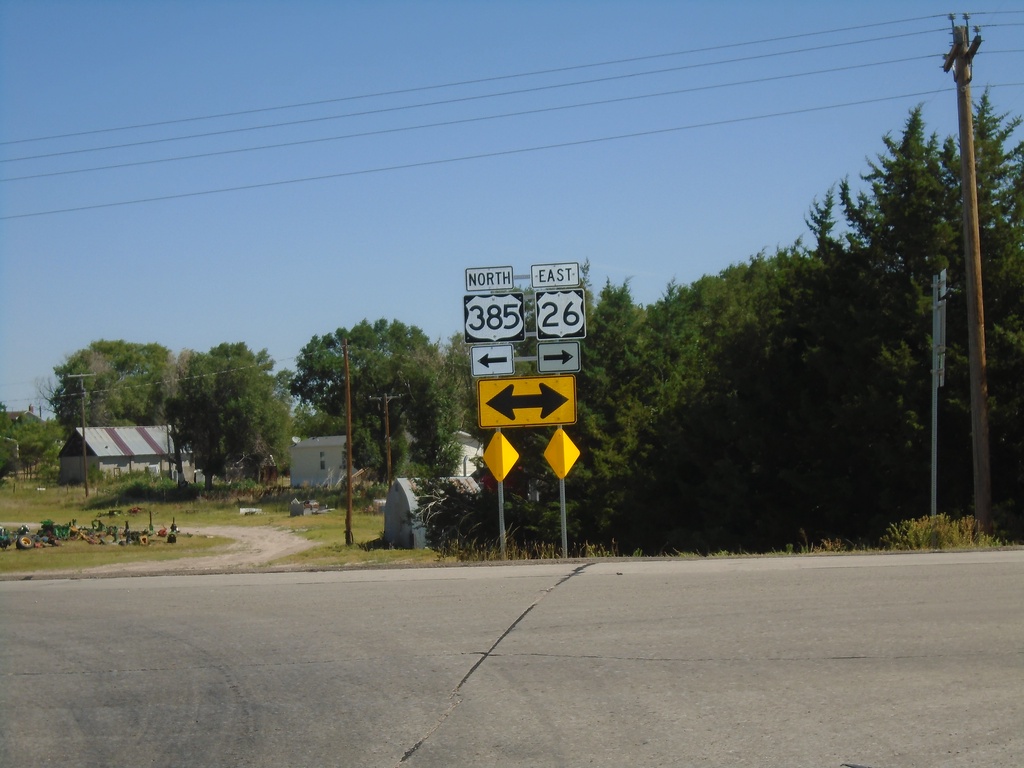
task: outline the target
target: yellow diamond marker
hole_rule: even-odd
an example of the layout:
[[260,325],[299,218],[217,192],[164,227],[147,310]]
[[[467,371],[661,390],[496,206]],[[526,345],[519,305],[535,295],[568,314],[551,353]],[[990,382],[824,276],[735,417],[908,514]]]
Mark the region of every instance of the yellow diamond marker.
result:
[[564,479],[580,455],[580,451],[571,440],[561,427],[559,426],[544,452],[545,457],[559,479]]
[[504,435],[498,431],[488,445],[483,456],[485,463],[497,481],[502,482],[509,473],[519,457],[518,453]]

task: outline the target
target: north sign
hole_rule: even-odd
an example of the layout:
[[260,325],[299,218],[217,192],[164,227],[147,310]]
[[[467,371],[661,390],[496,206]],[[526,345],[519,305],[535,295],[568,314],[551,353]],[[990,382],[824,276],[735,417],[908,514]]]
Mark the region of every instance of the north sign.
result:
[[580,341],[566,341],[564,342],[537,342],[537,372],[542,373],[573,373],[581,371]]
[[472,343],[506,341],[523,341],[525,337],[525,304],[523,292],[513,293],[465,295],[464,298],[465,342]]
[[511,343],[506,344],[486,345],[475,345],[470,348],[472,364],[472,373],[473,377],[492,376],[502,376],[514,374],[515,369],[514,360],[514,349]]
[[576,422],[576,396],[574,376],[553,376],[549,377],[528,377],[497,379],[481,379],[477,381],[478,399],[478,420],[480,428],[514,427],[571,424]]
[[584,292],[582,288],[571,290],[536,292],[536,313],[537,337],[541,340],[549,339],[582,338],[586,336],[585,306]]
[[511,290],[514,286],[514,270],[510,265],[501,267],[471,268],[465,269],[465,284],[467,292],[479,292],[483,291],[490,292],[505,290]]

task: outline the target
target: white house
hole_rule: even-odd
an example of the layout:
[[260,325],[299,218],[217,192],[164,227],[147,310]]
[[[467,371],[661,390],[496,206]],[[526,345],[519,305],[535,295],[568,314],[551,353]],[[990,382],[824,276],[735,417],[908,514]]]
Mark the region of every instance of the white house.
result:
[[346,436],[325,436],[311,438],[295,443],[290,447],[291,461],[291,487],[316,486],[332,487],[344,482],[346,478]]
[[[97,468],[108,474],[118,474],[122,472],[144,471],[175,476],[175,448],[168,426],[132,426],[128,427],[87,427],[84,434],[86,462],[90,469]],[[81,428],[75,428],[59,453],[60,466],[59,483],[64,484],[83,482],[83,434]],[[191,454],[182,454],[182,462],[187,481],[193,471]]]
[[481,442],[466,432],[462,431],[458,431],[455,436],[461,447],[461,452],[457,472],[460,476],[467,477],[473,475],[476,470],[482,465],[483,455],[483,446]]

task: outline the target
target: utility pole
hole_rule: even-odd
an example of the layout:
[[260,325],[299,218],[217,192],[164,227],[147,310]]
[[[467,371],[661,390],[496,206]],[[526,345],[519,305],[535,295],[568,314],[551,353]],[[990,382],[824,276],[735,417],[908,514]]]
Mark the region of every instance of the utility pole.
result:
[[76,374],[66,376],[70,379],[78,379],[81,386],[82,443],[82,466],[85,497],[88,498],[89,494],[87,456],[86,425],[86,414],[85,405],[86,391],[84,385],[84,378],[97,376],[95,374]]
[[932,401],[931,424],[931,498],[930,513],[933,529],[933,548],[935,545],[935,519],[937,515],[937,490],[938,468],[937,460],[938,446],[938,389],[944,385],[945,374],[947,270],[943,269],[939,274],[933,276],[932,287],[932,309],[933,319],[932,342]]
[[963,204],[964,255],[968,314],[968,329],[971,395],[975,517],[980,532],[991,534],[993,525],[991,510],[991,472],[989,450],[988,400],[979,221],[972,110],[970,87],[973,59],[982,41],[978,31],[969,43],[966,13],[963,26],[953,26],[953,43],[943,65],[944,72],[953,71],[957,89]]
[[382,396],[369,396],[370,401],[383,401],[384,406],[385,428],[386,455],[387,477],[387,482],[389,489],[392,482],[391,435],[389,421],[389,412],[388,403],[392,400],[401,398],[403,395],[394,395],[386,394]]
[[352,436],[351,391],[348,344],[347,337],[343,342],[344,367],[346,399],[346,453],[347,492],[346,533],[345,532],[346,545],[351,545],[355,542],[352,530],[352,509],[353,505]]

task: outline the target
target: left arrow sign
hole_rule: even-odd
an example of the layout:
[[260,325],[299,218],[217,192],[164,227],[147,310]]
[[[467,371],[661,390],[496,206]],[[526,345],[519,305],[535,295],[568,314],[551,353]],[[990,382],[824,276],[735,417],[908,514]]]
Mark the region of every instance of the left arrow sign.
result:
[[514,350],[512,344],[499,344],[497,345],[478,345],[471,347],[472,373],[473,377],[510,375],[514,373]]

